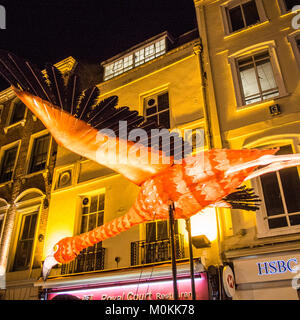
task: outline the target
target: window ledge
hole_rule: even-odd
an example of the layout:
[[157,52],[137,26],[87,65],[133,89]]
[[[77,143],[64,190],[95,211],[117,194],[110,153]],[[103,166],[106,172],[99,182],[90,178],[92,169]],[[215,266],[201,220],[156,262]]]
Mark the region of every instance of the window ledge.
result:
[[0,181],[0,188],[4,187],[5,186],[9,186],[10,188],[11,184],[12,186],[13,180],[8,180],[10,181],[3,182],[1,183]]
[[[287,237],[295,235],[300,233],[300,226],[296,226],[292,227],[278,228],[276,231],[275,229],[271,231],[271,230],[267,232],[263,233],[258,233],[257,236],[257,240],[262,240],[262,241],[267,238],[272,238],[277,237],[281,238],[282,237]],[[297,239],[299,236],[298,234],[298,236]]]
[[276,100],[287,97],[291,95],[290,93],[284,93],[274,98],[268,99],[260,102],[256,102],[251,104],[239,106],[236,107],[236,111],[248,110],[250,108],[258,107],[256,108],[262,107],[267,105],[270,106],[273,104],[276,104]]
[[30,178],[38,175],[41,174],[44,176],[48,176],[47,175],[49,171],[48,167],[47,169],[41,170],[36,172],[30,173],[28,173],[22,176],[21,179],[28,179]]
[[26,119],[24,119],[22,120],[17,122],[13,124],[9,125],[5,127],[4,128],[5,135],[8,131],[8,130],[14,127],[21,125],[24,127],[26,122]]
[[252,25],[236,31],[228,33],[225,34],[224,39],[225,40],[226,40],[230,38],[246,32],[256,28],[260,26],[264,25],[270,22],[270,20],[268,19],[263,21],[262,21]]

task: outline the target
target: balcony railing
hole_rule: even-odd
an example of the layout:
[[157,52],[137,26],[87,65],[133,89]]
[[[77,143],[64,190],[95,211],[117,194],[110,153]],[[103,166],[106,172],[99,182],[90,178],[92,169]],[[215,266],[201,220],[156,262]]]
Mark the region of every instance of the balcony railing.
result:
[[[148,243],[145,241],[137,241],[131,243],[131,266],[135,265],[146,264],[165,261],[171,260],[171,244],[169,239],[158,241]],[[184,258],[184,236],[181,234],[176,234],[175,239],[176,259],[180,259]]]
[[86,272],[99,270],[103,270],[104,268],[105,248],[97,248],[89,247],[84,251],[77,256],[76,259],[67,264],[63,264],[61,270],[61,274],[69,274]]

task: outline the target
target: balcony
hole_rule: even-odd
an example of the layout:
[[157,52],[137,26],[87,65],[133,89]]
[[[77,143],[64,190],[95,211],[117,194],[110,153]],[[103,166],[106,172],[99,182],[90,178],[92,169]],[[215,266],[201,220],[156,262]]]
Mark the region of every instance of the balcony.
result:
[[[131,243],[131,266],[137,265],[153,263],[167,261],[171,260],[171,244],[169,239],[158,241],[148,243],[145,241],[137,241]],[[181,234],[177,234],[175,237],[175,243],[176,259],[180,259],[184,258],[184,236]]]
[[62,265],[61,272],[62,275],[67,274],[81,273],[99,270],[103,270],[104,268],[105,248],[89,247],[82,252],[77,256],[75,260],[74,260],[69,263],[65,264]]

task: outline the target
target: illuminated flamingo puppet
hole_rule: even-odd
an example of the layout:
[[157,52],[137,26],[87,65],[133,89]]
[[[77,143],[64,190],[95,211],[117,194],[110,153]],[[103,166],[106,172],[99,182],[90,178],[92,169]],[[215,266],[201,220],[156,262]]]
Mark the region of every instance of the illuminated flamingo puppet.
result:
[[[250,189],[240,188],[244,181],[269,172],[300,164],[300,154],[274,156],[277,149],[264,150],[252,149],[235,150],[217,149],[202,151],[194,155],[184,151],[191,149],[189,144],[182,139],[178,133],[163,131],[164,138],[169,138],[166,150],[162,143],[153,143],[153,139],[161,127],[147,121],[135,111],[131,111],[128,107],[117,107],[118,99],[115,95],[99,102],[100,92],[96,86],[82,91],[79,77],[73,72],[65,82],[61,73],[52,65],[47,65],[43,73],[31,63],[5,51],[0,51],[0,74],[8,81],[19,98],[44,124],[58,143],[73,152],[113,169],[141,188],[135,203],[126,214],[91,231],[77,236],[64,238],[54,245],[53,253],[44,260],[43,277],[46,279],[52,267],[57,264],[71,261],[84,249],[127,230],[133,226],[148,221],[169,218],[169,204],[173,201],[175,208],[174,219],[187,219],[209,206],[231,207],[249,210],[257,209],[257,198]],[[122,125],[126,120],[126,129],[124,133]],[[155,129],[155,134],[149,135]]]

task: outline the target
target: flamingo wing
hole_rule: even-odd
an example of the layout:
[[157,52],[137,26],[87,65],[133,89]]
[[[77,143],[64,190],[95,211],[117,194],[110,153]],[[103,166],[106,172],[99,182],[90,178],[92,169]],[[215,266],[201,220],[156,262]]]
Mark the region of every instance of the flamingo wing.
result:
[[[100,90],[95,86],[82,91],[80,78],[76,73],[72,73],[66,82],[60,71],[54,65],[48,64],[42,72],[30,62],[8,52],[0,50],[0,74],[8,81],[19,98],[43,123],[58,143],[64,147],[80,155],[112,169],[138,185],[153,176],[173,165],[174,161],[191,152],[191,146],[180,137],[178,133],[169,131],[153,122],[145,121],[144,117],[126,107],[118,107],[118,96],[112,96],[100,101]],[[160,137],[169,143],[162,148]],[[157,129],[153,134],[153,129]]]

